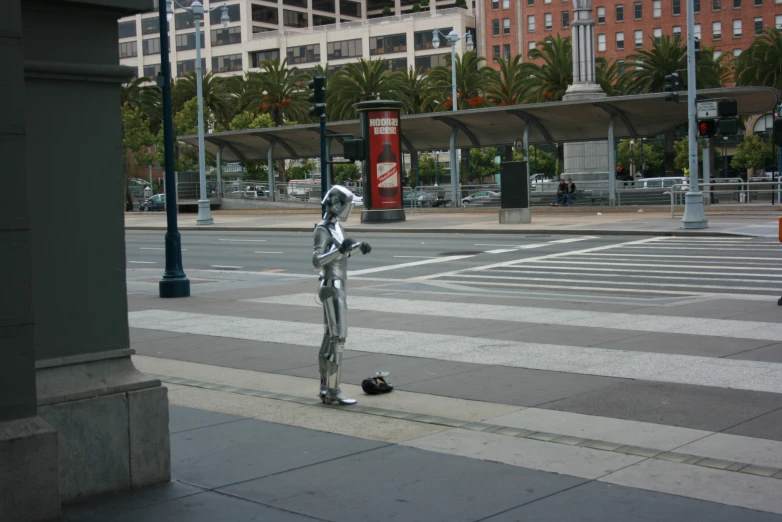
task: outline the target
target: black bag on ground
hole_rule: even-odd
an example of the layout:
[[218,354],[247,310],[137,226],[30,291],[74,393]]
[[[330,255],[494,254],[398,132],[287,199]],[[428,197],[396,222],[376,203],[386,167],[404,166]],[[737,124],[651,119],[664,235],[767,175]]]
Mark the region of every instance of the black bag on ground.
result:
[[393,386],[388,381],[385,376],[380,375],[376,375],[371,377],[364,379],[362,383],[362,388],[365,393],[371,395],[387,393],[391,392],[393,390]]

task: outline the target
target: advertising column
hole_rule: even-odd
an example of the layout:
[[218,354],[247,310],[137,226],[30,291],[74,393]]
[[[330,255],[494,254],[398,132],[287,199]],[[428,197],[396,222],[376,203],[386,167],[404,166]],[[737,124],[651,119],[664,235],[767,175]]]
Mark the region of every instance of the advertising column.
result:
[[363,163],[363,207],[361,217],[361,222],[396,222],[406,220],[402,204],[402,186],[400,110],[401,102],[375,100],[354,105],[360,115],[362,134],[367,146],[367,158]]

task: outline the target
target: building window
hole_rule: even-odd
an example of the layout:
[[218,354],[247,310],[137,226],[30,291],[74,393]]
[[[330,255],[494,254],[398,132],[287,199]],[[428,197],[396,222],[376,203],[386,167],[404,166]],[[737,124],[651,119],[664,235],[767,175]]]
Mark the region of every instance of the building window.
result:
[[274,7],[252,4],[252,20],[255,22],[265,23],[274,25],[278,25],[279,21],[278,16],[278,9]]
[[536,49],[537,45],[537,43],[533,41],[529,41],[531,42],[528,42],[528,50],[531,50]]
[[782,15],[776,15],[775,18],[775,27],[778,29],[782,29]]
[[715,40],[721,40],[722,29],[721,22],[713,22],[712,25],[712,39]]
[[[418,31],[414,33],[414,49],[417,50],[433,49],[434,48],[432,44],[433,40],[431,30],[426,30],[422,31]],[[441,29],[442,33],[447,35],[452,29],[452,27],[448,27]],[[438,37],[443,45],[443,39]]]
[[[177,62],[177,76],[181,76],[193,71],[195,71],[196,62],[195,58],[191,60],[185,60]],[[206,62],[205,58],[201,58],[201,69],[203,72],[206,68]]]
[[625,72],[624,61],[625,60],[617,60],[617,71],[620,75],[624,73]]
[[672,0],[672,14],[675,15],[680,15],[681,13],[681,0]]
[[641,2],[635,2],[634,5],[634,19],[637,20],[641,20],[642,18],[642,7],[643,7]]
[[175,13],[175,27],[177,30],[191,28],[195,26],[195,18],[189,11],[184,13]]
[[763,0],[754,0],[754,6],[758,7],[763,5]]
[[441,54],[439,55],[417,56],[416,55],[414,68],[421,68],[423,73],[435,67],[442,66],[448,66],[448,62],[450,58],[450,54]]
[[527,5],[531,7],[531,6],[535,6],[534,5],[535,0],[527,0]]
[[137,57],[137,41],[130,41],[132,42],[119,43],[119,57],[122,58]]
[[509,9],[510,7],[510,0],[503,0],[503,9]]
[[158,17],[150,17],[146,18],[142,18],[141,21],[142,35],[159,34],[160,30],[159,19]]
[[712,10],[715,11],[720,11],[721,9],[721,0],[712,0]]
[[273,50],[268,50],[256,52],[251,53],[250,57],[251,57],[252,68],[260,68],[264,62],[268,61],[279,60],[280,54],[278,48]]
[[372,56],[392,53],[407,52],[406,38],[406,34],[389,35],[380,37],[369,38],[370,54]]
[[122,22],[118,23],[118,39],[134,37],[137,35],[136,28],[136,24],[135,19],[134,21]]
[[562,28],[568,28],[570,24],[570,20],[569,11],[564,11],[561,13],[562,19]]
[[503,56],[505,60],[510,60],[511,56],[511,48],[510,44],[503,44]]
[[606,23],[605,22],[605,7],[598,7],[597,10],[597,23],[602,24]]
[[144,65],[143,70],[144,77],[145,77],[151,80],[156,78],[158,74],[161,70],[161,64],[155,64],[151,65]]
[[[331,13],[336,13],[336,7],[335,0],[312,0],[312,9],[315,10]],[[303,2],[305,3],[304,7],[306,8],[306,0]]]
[[388,70],[391,72],[400,71],[404,72],[407,71],[407,58],[401,58],[387,59],[386,61],[388,65]]
[[492,4],[492,10],[498,10],[499,8],[499,0],[492,0],[491,6]]
[[[227,5],[230,22],[237,22],[241,21],[240,8],[239,4]],[[221,23],[222,9],[221,7],[220,9],[216,9],[210,13],[210,24],[217,25]]]
[[715,50],[713,54],[714,59],[716,60],[722,55],[722,51],[718,50]]
[[326,16],[317,14],[313,14],[312,23],[313,27],[316,26],[329,25],[336,24],[336,18],[334,17]]
[[219,72],[242,71],[242,54],[231,54],[233,55],[217,56],[212,58],[212,68],[213,72]]
[[598,34],[597,37],[597,48],[598,52],[605,52],[606,50],[606,35],[604,34]]
[[545,13],[544,16],[544,20],[545,30],[551,30],[553,25],[553,18],[551,13]]
[[681,35],[681,26],[673,26],[672,30],[672,34],[675,36],[676,35]]
[[616,35],[616,50],[624,50],[624,33],[622,32],[617,32]]
[[160,54],[160,37],[156,38],[151,38],[143,40],[142,45],[142,51],[144,56],[156,54]]
[[695,13],[699,13],[701,10],[700,0],[693,0],[693,12]]
[[701,35],[701,24],[694,24],[694,35],[695,39],[700,40],[702,36]]
[[508,18],[504,18],[503,21],[503,34],[508,36],[511,32],[510,23],[510,19]]
[[341,15],[352,16],[357,18],[361,18],[361,3],[347,0],[340,0],[340,9]]
[[320,44],[309,44],[311,45],[306,45],[294,47],[289,47],[287,50],[287,54],[288,62],[294,64],[317,62],[320,62]]
[[[308,7],[307,2],[307,0],[283,0],[282,3],[287,6],[304,8],[305,9]],[[314,4],[313,7],[314,9]]]
[[493,48],[493,57],[498,58],[500,57],[500,45],[494,45]]
[[534,32],[536,28],[535,16],[530,14],[527,18],[528,26],[528,31],[530,32]]
[[622,22],[624,19],[624,14],[623,5],[620,4],[615,6],[616,20],[618,22]]
[[655,40],[656,40],[662,37],[662,29],[660,28],[654,28],[653,31],[653,36]]
[[500,34],[500,21],[499,19],[496,19],[492,20],[492,32],[493,36],[499,36]]
[[742,6],[742,0],[733,0],[733,8],[736,9],[740,9]]
[[[175,38],[176,50],[178,51],[191,50],[196,48],[195,37],[195,33],[188,33],[186,34],[176,35]],[[204,38],[201,38],[201,46],[202,50],[205,46]]]
[[287,10],[283,10],[283,25],[290,27],[297,27],[304,28],[308,27],[308,17],[307,13],[297,11]]
[[753,21],[754,21],[754,35],[758,35],[762,34],[763,30],[763,18],[761,17],[755,17]]
[[551,0],[544,0],[544,4],[551,4]]
[[734,38],[741,38],[742,36],[742,21],[740,20],[734,20],[733,23],[733,34]]
[[217,46],[241,43],[241,26],[237,26],[235,27],[230,27],[226,29],[216,29],[211,31],[211,46]]
[[635,30],[634,33],[634,38],[635,48],[639,48],[643,47],[643,37],[642,30]]
[[734,49],[733,52],[734,57],[738,57],[742,52],[742,50],[740,49]]
[[362,45],[362,41],[359,37],[359,39],[348,40],[335,42],[331,42],[327,44],[327,59],[329,60],[363,56]]

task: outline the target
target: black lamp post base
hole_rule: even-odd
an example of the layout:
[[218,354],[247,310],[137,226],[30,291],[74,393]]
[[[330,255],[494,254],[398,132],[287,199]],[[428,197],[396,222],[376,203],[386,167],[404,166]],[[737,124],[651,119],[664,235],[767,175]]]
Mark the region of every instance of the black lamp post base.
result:
[[406,220],[404,209],[394,209],[372,210],[364,209],[361,213],[361,223],[386,223],[401,222]]
[[190,282],[184,274],[183,276],[168,278],[163,278],[159,283],[159,296],[162,298],[173,298],[190,297]]
[[778,301],[778,305],[781,306],[782,306],[782,299],[781,297]]

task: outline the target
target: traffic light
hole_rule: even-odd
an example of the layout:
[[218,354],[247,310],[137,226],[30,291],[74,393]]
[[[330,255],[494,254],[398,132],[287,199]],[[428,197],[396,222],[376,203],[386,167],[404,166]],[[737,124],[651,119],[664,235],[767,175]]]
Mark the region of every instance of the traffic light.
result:
[[738,123],[739,123],[737,118],[725,118],[719,120],[718,129],[718,134],[722,136],[732,136],[738,134]]
[[695,61],[697,62],[700,58],[700,40],[696,37],[694,40],[694,51]]
[[319,117],[325,115],[326,101],[326,82],[325,77],[317,76],[307,84],[313,91],[313,93],[309,95],[309,101],[314,104],[309,110],[309,114],[312,116]]
[[703,120],[698,122],[698,132],[699,136],[706,137],[710,137],[715,135],[717,131],[717,122],[714,120]]
[[680,85],[679,74],[675,72],[673,74],[665,76],[665,86],[664,91],[667,93],[665,97],[665,101],[673,101],[678,103],[679,99],[679,93]]

